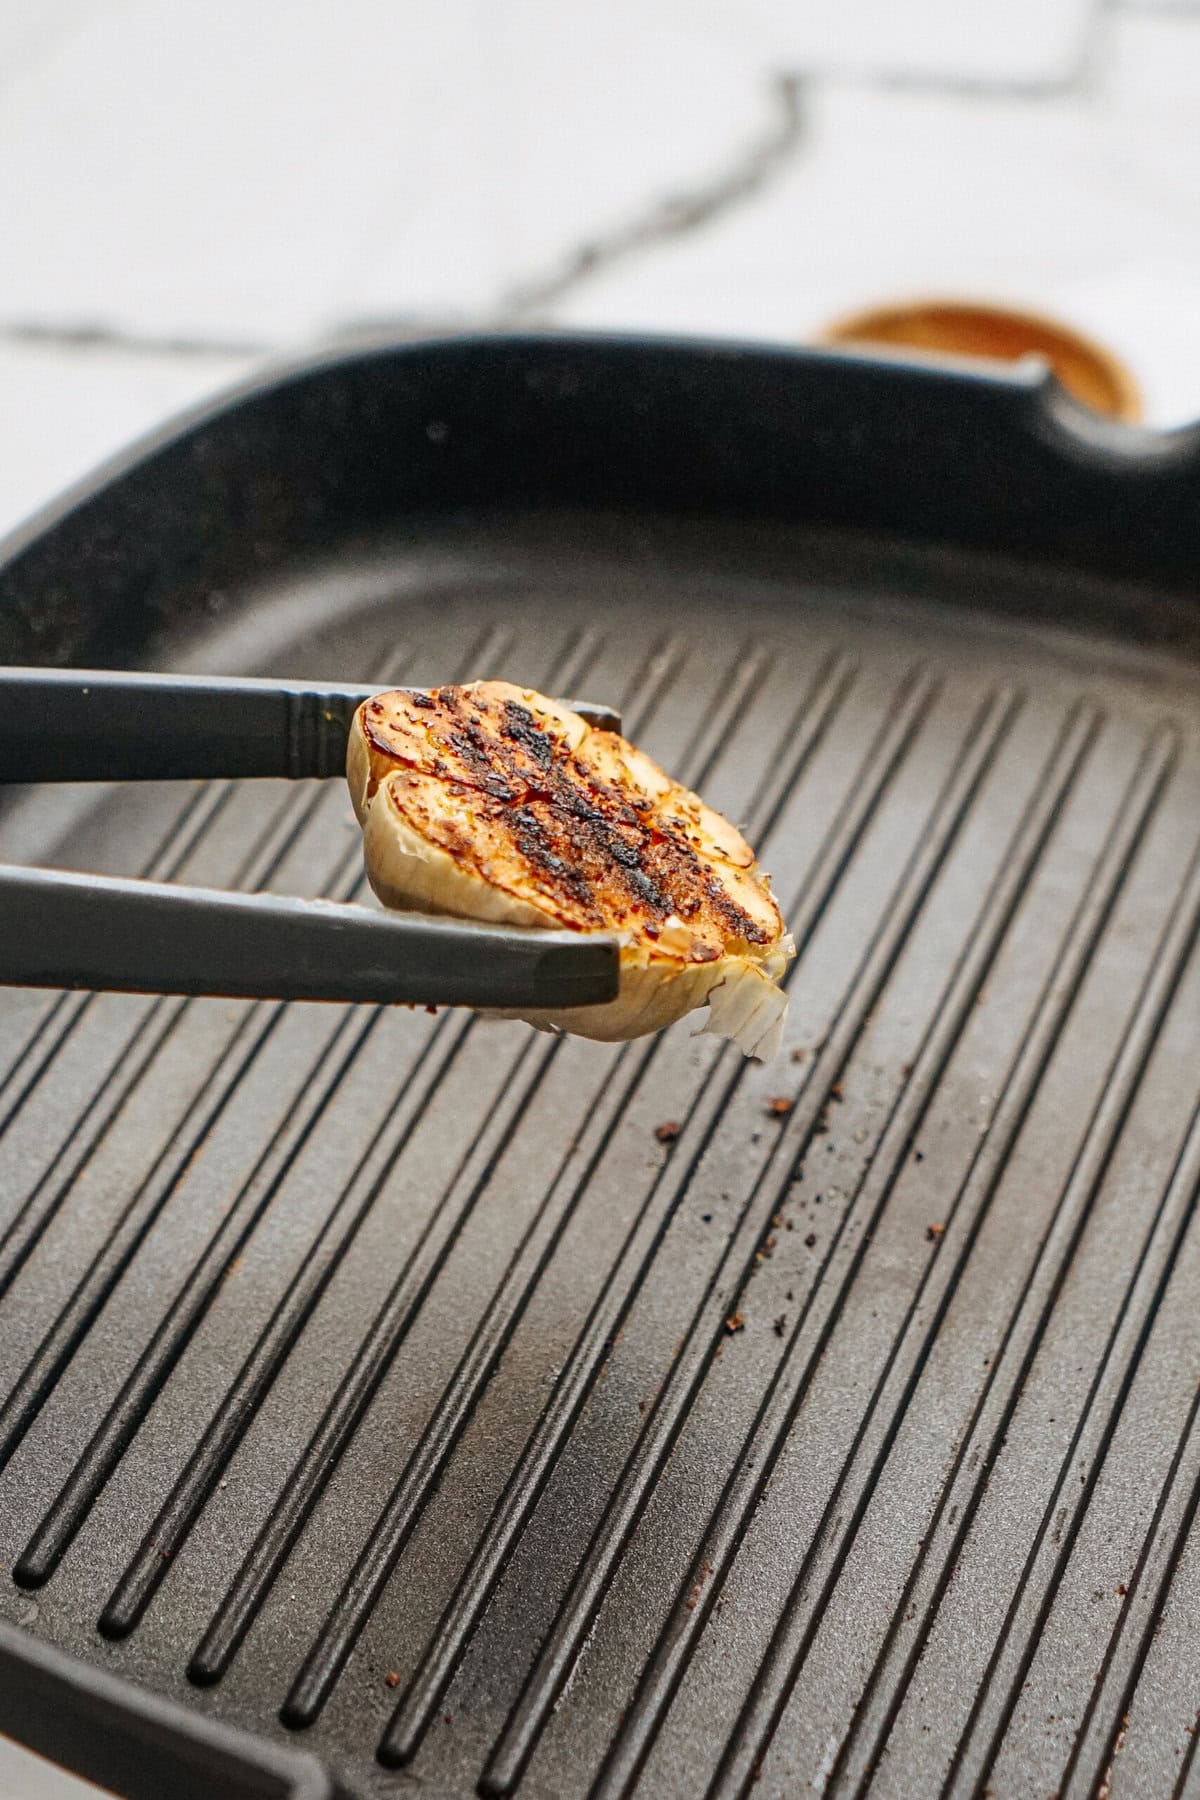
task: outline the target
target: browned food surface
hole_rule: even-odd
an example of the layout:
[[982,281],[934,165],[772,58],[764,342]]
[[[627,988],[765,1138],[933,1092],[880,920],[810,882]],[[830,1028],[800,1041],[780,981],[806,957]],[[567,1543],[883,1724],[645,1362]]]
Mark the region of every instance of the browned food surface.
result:
[[753,852],[733,827],[616,733],[594,731],[561,704],[506,683],[483,682],[426,691],[401,690],[375,697],[362,711],[361,724],[368,755],[368,794],[386,780],[384,800],[417,835],[448,853],[460,868],[542,910],[564,927],[626,930],[653,946],[667,928],[670,953],[698,963],[771,945],[783,931],[778,908],[754,867]]

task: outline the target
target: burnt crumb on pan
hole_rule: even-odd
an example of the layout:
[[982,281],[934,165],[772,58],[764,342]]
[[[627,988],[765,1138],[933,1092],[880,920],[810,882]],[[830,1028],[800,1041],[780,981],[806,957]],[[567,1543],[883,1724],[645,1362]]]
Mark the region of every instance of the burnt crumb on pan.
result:
[[786,1313],[782,1313],[774,1319],[772,1328],[776,1336],[781,1339],[785,1336],[787,1325],[787,1317]]
[[692,1584],[687,1597],[686,1604],[689,1611],[694,1611],[699,1601],[704,1586],[713,1571],[713,1566],[711,1562],[706,1561],[702,1566],[698,1575]]
[[766,1102],[764,1110],[770,1115],[782,1119],[787,1117],[793,1109],[795,1103],[793,1099],[787,1096],[780,1095],[769,1098]]
[[937,1241],[942,1237],[946,1229],[944,1223],[932,1222],[926,1226],[926,1237],[931,1241]]
[[791,1060],[796,1064],[802,1063],[807,1059],[808,1052],[805,1048],[800,1047],[793,1050],[791,1054]]
[[396,1688],[399,1684],[400,1680],[400,1675],[398,1671],[394,1670],[389,1670],[384,1677],[384,1681],[386,1686],[392,1689]]
[[737,1310],[725,1319],[725,1330],[727,1334],[732,1335],[743,1330],[745,1326],[745,1319],[742,1310]]
[[671,1144],[679,1137],[682,1127],[680,1121],[670,1120],[661,1123],[655,1128],[654,1135],[658,1142],[665,1144]]
[[805,1246],[809,1248],[815,1247],[817,1240],[816,1232],[809,1232],[804,1239]]
[[[844,1099],[841,1082],[833,1084],[821,1108],[812,1132],[813,1137],[829,1133],[830,1128],[830,1115],[832,1107]],[[834,1146],[830,1144],[828,1149],[833,1150]]]

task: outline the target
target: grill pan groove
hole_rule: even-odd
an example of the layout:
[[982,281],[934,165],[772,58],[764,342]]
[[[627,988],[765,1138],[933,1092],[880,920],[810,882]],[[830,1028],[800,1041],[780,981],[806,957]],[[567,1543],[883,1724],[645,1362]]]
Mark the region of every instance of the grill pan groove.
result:
[[[1037,1635],[1051,1608],[1098,1474],[1129,1391],[1162,1297],[1174,1270],[1200,1185],[1200,1113],[1198,1109],[1145,1244],[1106,1349],[1105,1359],[1095,1378],[1052,1497],[1029,1554],[1018,1589],[1005,1620],[1005,1631],[990,1660],[987,1681],[980,1688],[967,1731],[977,1727],[978,1717],[998,1680],[1000,1656],[1014,1627],[1037,1558],[1049,1535],[1051,1514],[1076,1463],[1076,1454],[1092,1434],[1094,1440],[1081,1460],[1090,1473],[1070,1521],[1053,1542],[1061,1545],[1032,1619],[1022,1634],[1020,1656],[1000,1704],[1001,1711],[989,1737],[985,1766],[990,1767],[997,1756],[1036,1647]],[[1144,1306],[1137,1308],[1137,1295],[1140,1288],[1151,1289]],[[1104,1389],[1115,1387],[1115,1392],[1100,1405]],[[1134,1340],[1123,1347],[1121,1337]]]
[[106,1636],[118,1638],[133,1630],[166,1572],[166,1564],[179,1550],[273,1376],[308,1319],[349,1240],[377,1196],[387,1164],[401,1152],[418,1114],[457,1050],[463,1027],[443,1018],[438,1024],[396,1097],[397,1127],[381,1149],[365,1152],[293,1284],[284,1295],[139,1548],[105,1606],[98,1625]]
[[[934,1540],[950,1535],[950,1542],[924,1583],[929,1591],[915,1631],[904,1635],[898,1605],[885,1656],[905,1655],[908,1676],[922,1652],[931,1616],[947,1585],[1042,1336],[1078,1238],[1097,1193],[1176,986],[1200,928],[1200,858],[1195,859],[1189,882],[1178,898],[1101,1093],[1035,1261],[1033,1276],[1006,1330],[999,1355],[993,1357],[971,1422],[958,1447],[954,1473],[942,1490],[901,1603],[908,1606],[938,1547]],[[903,1697],[903,1684],[894,1684],[889,1712],[875,1728],[874,1748],[863,1756],[858,1777],[864,1780],[877,1759]],[[853,1747],[860,1732],[870,1731],[883,1672],[879,1667],[847,1742]],[[958,1494],[958,1523],[940,1528]],[[980,1437],[987,1442],[973,1468],[971,1453]],[[1004,1388],[999,1377],[1010,1361],[1017,1364]],[[1021,1324],[1040,1302],[1022,1343]],[[903,1637],[912,1640],[905,1652]]]
[[[782,1701],[812,1643],[823,1606],[840,1572],[928,1357],[930,1347],[1022,1127],[1039,1080],[1053,1052],[1115,902],[1128,865],[1144,835],[1170,765],[1170,747],[1164,743],[1158,756],[1149,759],[1136,771],[1094,869],[1000,1093],[994,1113],[956,1196],[943,1215],[944,1232],[911,1304],[813,1539],[813,1559],[837,1550],[818,1599],[800,1608],[820,1564],[806,1562],[763,1668],[762,1678],[728,1754],[742,1771],[754,1765],[768,1730],[777,1722]],[[879,1413],[886,1423],[840,1537],[830,1529],[835,1507],[847,1507],[846,1482],[855,1465],[871,1447],[865,1434]],[[921,1301],[934,1302],[932,1319],[925,1325],[920,1318]],[[950,1259],[961,1237],[966,1239],[956,1261]],[[888,1404],[883,1403],[889,1384],[895,1389]]]
[[[1166,1607],[1168,1596],[1200,1503],[1200,1433],[1196,1432],[1200,1409],[1200,1386],[1194,1396],[1137,1565],[1128,1586],[1127,1604],[1123,1607],[1107,1653],[1064,1768],[1063,1795],[1093,1793],[1110,1778],[1117,1745]],[[1125,1629],[1140,1608],[1142,1631],[1124,1676],[1118,1658]],[[1180,1512],[1173,1535],[1169,1530],[1169,1503],[1174,1501]],[[1157,1583],[1153,1581],[1152,1559],[1157,1549],[1162,1565]],[[1097,1714],[1106,1723],[1100,1734],[1088,1730]],[[1084,1774],[1084,1752],[1089,1746],[1093,1752],[1090,1770]],[[1161,1545],[1168,1539],[1164,1555]]]
[[[703,1626],[799,1407],[816,1361],[824,1354],[840,1313],[840,1306],[904,1162],[909,1157],[930,1100],[961,1035],[968,1008],[972,1006],[1096,734],[1099,721],[1094,709],[1082,708],[1069,714],[1007,853],[1006,860],[978,918],[861,1181],[801,1308],[776,1374],[763,1398],[753,1431],[678,1598],[594,1790],[597,1797],[628,1791],[682,1674],[696,1636]],[[815,1311],[814,1302],[848,1219],[862,1212],[863,1233],[822,1322],[817,1319],[816,1341],[802,1358],[797,1354]]]

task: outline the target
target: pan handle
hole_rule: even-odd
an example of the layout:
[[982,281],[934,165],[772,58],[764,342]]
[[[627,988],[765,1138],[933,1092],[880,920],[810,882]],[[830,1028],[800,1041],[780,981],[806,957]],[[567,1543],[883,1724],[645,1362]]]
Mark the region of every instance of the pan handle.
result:
[[226,1800],[338,1800],[338,1790],[315,1756],[254,1737],[238,1729],[192,1713],[176,1703],[85,1664],[12,1625],[0,1622],[0,1730],[31,1750],[126,1800],[209,1800],[218,1793]]

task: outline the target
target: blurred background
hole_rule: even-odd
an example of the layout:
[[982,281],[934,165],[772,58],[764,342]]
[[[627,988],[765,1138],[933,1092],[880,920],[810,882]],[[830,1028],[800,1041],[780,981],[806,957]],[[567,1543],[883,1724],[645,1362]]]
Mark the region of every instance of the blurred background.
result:
[[[843,314],[895,299],[948,294],[1045,311],[1092,335],[1128,365],[1152,425],[1200,419],[1200,3],[1184,0],[609,0],[593,7],[535,0],[0,0],[0,532],[138,434],[268,361],[355,336],[548,327],[711,333],[805,343]],[[63,1796],[83,1790],[0,1743],[0,1795]]]
[[1127,363],[1155,425],[1200,418],[1200,5],[1190,0],[620,0],[592,6],[527,0],[0,0],[0,531],[140,432],[261,364],[334,338],[533,326],[697,332],[804,341],[847,310],[932,294],[1000,301],[1053,314],[1092,335]]

